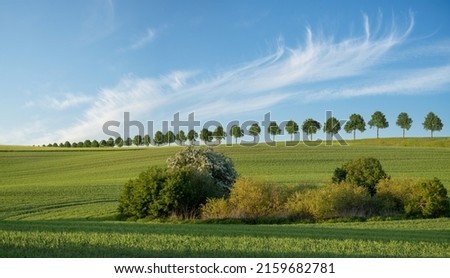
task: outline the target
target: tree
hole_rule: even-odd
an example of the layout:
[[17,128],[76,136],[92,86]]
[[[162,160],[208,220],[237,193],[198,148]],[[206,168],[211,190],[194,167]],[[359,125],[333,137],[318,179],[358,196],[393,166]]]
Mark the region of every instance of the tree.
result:
[[75,142],[73,142],[71,146],[73,147],[71,148],[77,148],[78,146],[79,145]]
[[326,120],[326,121],[323,128],[324,132],[325,132],[331,135],[333,134],[337,134],[340,131],[341,127],[339,120],[334,117],[331,117]]
[[235,139],[236,145],[237,143],[238,138],[242,137],[243,135],[244,137],[244,131],[237,125],[233,125],[230,130],[231,135],[236,138]]
[[129,136],[125,141],[125,146],[129,146],[128,147],[132,145],[132,140]]
[[432,112],[429,112],[425,118],[424,123],[423,121],[423,126],[425,130],[430,130],[431,132],[431,138],[433,138],[433,132],[442,130],[443,126],[443,124],[440,118]]
[[201,131],[199,136],[200,140],[204,141],[205,145],[206,144],[212,140],[212,132],[205,128],[204,127]]
[[162,145],[160,144],[164,143],[164,135],[161,131],[157,131],[154,136],[154,141],[157,146]]
[[85,148],[86,147],[91,147],[92,144],[90,140],[85,140],[83,144]]
[[275,141],[275,136],[281,133],[281,129],[279,127],[276,122],[272,121],[273,122],[270,122],[268,129],[269,134],[271,134],[273,138],[273,141]]
[[223,197],[226,191],[216,184],[213,178],[205,172],[198,171],[194,168],[166,169],[154,166],[139,174],[138,178],[128,181],[125,185],[119,198],[119,212],[123,215],[127,217],[143,218],[148,217],[167,217],[173,215],[183,218],[191,218],[199,215],[201,206],[205,204],[208,199]]
[[107,145],[107,141],[105,140],[101,140],[99,144],[101,148],[102,147],[106,147]]
[[409,130],[411,127],[413,121],[406,112],[403,112],[398,115],[398,117],[396,123],[399,127],[403,129],[403,138],[405,138],[405,130]]
[[215,139],[218,140],[219,144],[221,143],[221,139],[222,140],[226,137],[226,133],[223,128],[223,127],[219,125],[220,126],[217,126],[215,130],[214,130],[212,134]]
[[191,143],[192,146],[198,137],[198,133],[194,130],[193,129],[189,131],[187,135],[187,138]]
[[234,163],[230,158],[221,153],[214,152],[213,148],[202,148],[186,147],[173,156],[167,159],[167,168],[173,170],[188,168],[195,169],[212,177],[217,185],[229,191],[233,185],[237,177],[237,173],[234,168]]
[[92,147],[97,147],[95,148],[99,147],[99,142],[97,140],[93,140],[92,143]]
[[164,136],[164,141],[170,146],[171,143],[175,142],[175,135],[172,131],[168,131]]
[[299,127],[297,123],[295,121],[291,120],[289,120],[286,125],[285,128],[286,132],[291,135],[291,142],[293,139],[293,135],[299,131]]
[[310,139],[312,142],[312,136],[321,128],[321,124],[317,121],[311,118],[308,118],[303,122],[302,129],[303,132],[311,136]]
[[254,137],[254,143],[256,143],[256,137],[260,135],[261,129],[259,125],[257,124],[259,123],[253,123],[250,128],[249,130],[249,134]]
[[384,171],[379,160],[371,157],[366,158],[361,158],[353,160],[345,164],[340,168],[336,168],[333,175],[332,179],[333,183],[348,182],[355,185],[365,187],[372,196],[376,194],[376,186],[380,180],[387,178],[389,177]]
[[364,132],[366,128],[364,127],[366,126],[365,122],[363,118],[360,114],[353,114],[349,117],[349,121],[345,124],[344,129],[347,133],[349,133],[353,131],[353,140],[355,140],[355,136],[356,130],[359,130],[360,132]]
[[123,147],[124,142],[122,141],[124,140],[120,140],[117,144],[117,145],[119,148]]
[[123,140],[120,136],[118,137],[114,140],[114,142],[117,147],[120,143],[121,141],[123,147]]
[[143,138],[143,143],[145,146],[149,146],[151,143],[151,139],[149,135],[147,133]]
[[115,146],[115,142],[113,138],[111,136],[107,141],[107,146],[112,147],[114,147]]
[[136,135],[133,140],[134,145],[138,146],[142,145],[143,140],[141,135]]
[[71,147],[71,143],[68,141],[67,140],[64,144],[64,147],[68,147],[67,148]]
[[[77,143],[77,146],[80,147],[85,147],[84,144],[84,142],[81,142],[81,141]],[[51,146],[50,144],[49,146]]]
[[188,141],[187,140],[187,138],[185,133],[182,129],[176,136],[176,140],[180,142],[180,145],[184,145],[184,142]]
[[380,111],[376,111],[371,117],[371,119],[368,123],[370,127],[371,128],[375,126],[377,129],[377,140],[379,137],[379,129],[381,128],[385,128],[389,127],[389,123],[386,119],[385,115],[381,112]]

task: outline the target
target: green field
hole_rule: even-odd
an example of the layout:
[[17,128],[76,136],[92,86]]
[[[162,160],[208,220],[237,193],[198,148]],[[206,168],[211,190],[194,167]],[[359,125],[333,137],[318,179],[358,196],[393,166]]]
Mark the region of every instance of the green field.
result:
[[[160,256],[229,257],[253,256],[272,257],[300,256],[317,257],[385,257],[450,257],[450,219],[375,222],[304,224],[284,226],[127,223],[116,221],[119,192],[124,183],[151,165],[163,165],[168,157],[178,151],[180,147],[101,149],[77,149],[0,146],[0,257],[20,256],[45,257],[63,256],[74,257]],[[334,169],[349,160],[363,156],[373,156],[380,160],[386,172],[396,179],[409,178],[429,178],[438,177],[450,191],[450,151],[448,138],[429,140],[423,139],[359,140],[347,146],[329,146],[307,147],[302,144],[287,147],[282,144],[275,146],[258,145],[253,147],[234,146],[230,147],[221,146],[215,148],[232,158],[240,175],[261,178],[285,184],[312,183],[321,185],[329,181]]]

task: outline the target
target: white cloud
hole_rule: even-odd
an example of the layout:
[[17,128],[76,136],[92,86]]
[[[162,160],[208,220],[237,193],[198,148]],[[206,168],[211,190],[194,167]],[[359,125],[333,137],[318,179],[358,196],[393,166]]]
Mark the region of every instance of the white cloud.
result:
[[64,98],[63,99],[59,99],[52,97],[46,97],[46,101],[42,104],[45,106],[52,108],[56,110],[63,110],[86,103],[90,102],[93,98],[89,96],[84,95],[80,95],[66,94]]

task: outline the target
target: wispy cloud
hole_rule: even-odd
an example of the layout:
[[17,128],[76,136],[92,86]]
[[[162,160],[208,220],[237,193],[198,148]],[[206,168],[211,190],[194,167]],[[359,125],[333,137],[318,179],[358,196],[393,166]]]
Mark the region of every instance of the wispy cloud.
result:
[[147,29],[144,35],[143,35],[137,39],[131,44],[130,49],[136,50],[144,47],[153,41],[156,35],[156,31],[155,30],[151,28],[147,28]]
[[46,100],[43,104],[48,107],[58,110],[64,110],[68,108],[80,105],[86,103],[90,102],[93,98],[89,96],[83,95],[66,94],[63,99],[59,99],[52,97],[46,97]]
[[[450,57],[450,52],[442,52],[444,64],[423,68],[404,67],[403,62],[408,57],[400,56],[396,59],[393,53],[409,39],[414,27],[414,16],[411,12],[408,22],[402,29],[394,23],[384,32],[380,31],[382,23],[377,21],[373,28],[368,17],[363,15],[363,34],[335,41],[330,37],[316,36],[312,28],[305,28],[305,42],[297,48],[289,48],[279,39],[277,49],[271,54],[216,74],[211,74],[206,71],[175,71],[166,75],[152,78],[140,78],[132,75],[124,77],[115,87],[101,89],[98,94],[76,124],[56,131],[53,136],[59,140],[77,140],[102,137],[102,124],[110,120],[121,120],[125,111],[131,112],[133,118],[141,121],[152,120],[158,121],[171,119],[172,114],[178,112],[186,114],[195,112],[199,120],[208,120],[217,117],[231,117],[238,118],[241,114],[269,109],[278,104],[301,99],[306,102],[346,97],[347,98],[383,94],[387,95],[400,94],[427,93],[431,88],[436,90],[449,88],[450,80],[450,65],[445,63]],[[154,33],[148,30],[147,35],[136,41],[133,45],[137,48],[142,47],[153,39]],[[396,70],[386,70],[392,64]],[[54,102],[63,106],[65,102]],[[77,102],[67,100],[68,104]],[[383,20],[380,15],[377,20]]]

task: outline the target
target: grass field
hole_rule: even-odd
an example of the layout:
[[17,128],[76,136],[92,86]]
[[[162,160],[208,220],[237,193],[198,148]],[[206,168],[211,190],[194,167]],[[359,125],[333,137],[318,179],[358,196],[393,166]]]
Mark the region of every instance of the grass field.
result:
[[450,219],[434,219],[432,220],[413,220],[407,221],[335,223],[291,225],[234,225],[190,224],[153,224],[69,221],[4,221],[0,230],[0,256],[5,257],[450,257]]
[[[117,198],[123,184],[151,165],[164,165],[166,158],[178,151],[179,147],[105,149],[77,149],[0,146],[0,257],[18,256],[47,257],[62,256],[77,257],[130,256],[151,256],[238,257],[243,256],[282,257],[296,256],[325,257],[331,256],[370,257],[450,257],[450,219],[323,224],[308,224],[283,226],[160,224],[127,223],[114,221],[117,214]],[[387,172],[394,178],[429,178],[438,177],[450,191],[450,150],[447,137],[433,140],[422,139],[358,140],[347,146],[329,146],[307,147],[302,144],[286,147],[282,144],[275,146],[258,145],[253,147],[216,147],[217,151],[223,152],[234,160],[236,168],[241,175],[266,179],[286,184],[307,183],[323,184],[329,181],[334,169],[349,160],[363,156],[372,156],[378,158]]]

